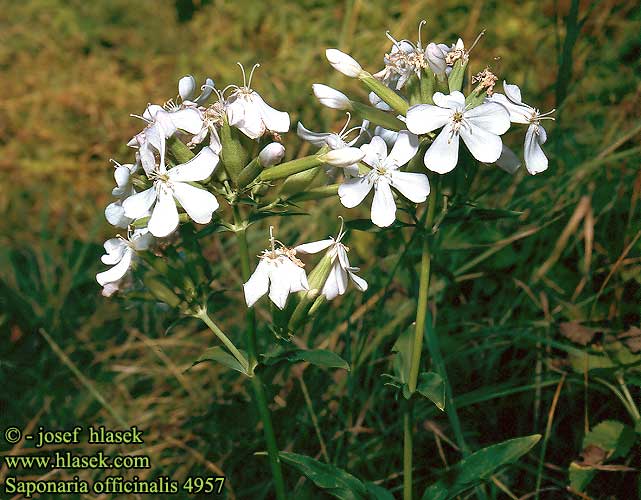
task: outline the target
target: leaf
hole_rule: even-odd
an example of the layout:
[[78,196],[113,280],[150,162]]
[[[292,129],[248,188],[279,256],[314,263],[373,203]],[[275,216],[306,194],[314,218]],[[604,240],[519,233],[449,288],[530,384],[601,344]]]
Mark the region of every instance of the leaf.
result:
[[384,488],[371,482],[366,482],[365,486],[369,495],[368,494],[368,498],[372,500],[394,500],[394,496],[390,492]]
[[263,363],[267,365],[273,365],[283,361],[288,361],[293,363],[300,362],[308,362],[317,366],[328,368],[340,368],[350,371],[349,365],[345,360],[335,353],[331,351],[322,349],[306,350],[295,349],[286,351],[278,350],[263,355]]
[[423,494],[422,500],[443,500],[452,498],[491,476],[499,468],[515,461],[535,446],[542,436],[538,434],[513,439],[481,449],[460,462],[440,480],[429,487]]
[[602,470],[601,464],[608,460],[626,456],[635,441],[634,431],[620,422],[611,420],[607,420],[598,424],[586,434],[583,441],[582,460],[571,462],[568,473],[571,487],[578,492],[583,492],[595,476],[597,470]]
[[430,400],[442,411],[445,409],[445,386],[443,380],[439,374],[434,372],[424,372],[419,375],[417,386],[417,392]]
[[216,362],[247,375],[247,372],[236,358],[221,347],[218,346],[207,349],[204,354],[195,361],[192,366],[208,361],[212,361]]
[[360,480],[343,470],[332,465],[323,463],[307,456],[289,452],[279,452],[282,462],[292,467],[309,479],[318,487],[326,491],[334,497],[345,500],[366,500],[368,491],[365,486]]

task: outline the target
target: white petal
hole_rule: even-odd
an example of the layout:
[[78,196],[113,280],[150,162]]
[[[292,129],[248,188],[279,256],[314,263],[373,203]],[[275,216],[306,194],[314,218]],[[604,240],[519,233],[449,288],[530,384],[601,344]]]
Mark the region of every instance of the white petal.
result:
[[347,208],[353,208],[360,204],[370,191],[373,184],[369,174],[361,177],[349,179],[339,186],[338,193],[342,204]]
[[380,227],[385,227],[389,226],[395,221],[396,207],[391,189],[387,181],[382,177],[375,183],[374,190],[375,188],[371,211],[371,219],[373,223]]
[[445,125],[451,119],[452,111],[448,109],[428,104],[421,104],[410,107],[407,113],[406,124],[410,132],[417,134],[426,134]]
[[362,145],[360,148],[365,154],[363,161],[371,166],[375,166],[380,163],[382,163],[387,156],[387,146],[384,140],[380,137],[374,136],[370,143]]
[[383,164],[391,169],[394,169],[402,166],[409,162],[414,156],[418,150],[419,145],[418,136],[415,135],[406,130],[399,131],[398,137],[389,155]]
[[338,71],[349,77],[358,77],[362,70],[362,69],[358,62],[350,56],[336,49],[326,49],[326,57],[332,66]]
[[481,162],[490,163],[496,162],[500,156],[502,151],[502,142],[500,136],[491,133],[480,127],[474,126],[468,127],[461,127],[460,134],[464,142],[474,157]]
[[496,135],[500,135],[506,132],[510,126],[510,118],[509,113],[504,106],[493,102],[486,102],[464,113],[464,118],[471,124],[484,129]]
[[320,160],[327,164],[338,167],[343,167],[350,166],[360,161],[365,159],[365,153],[362,149],[351,147],[343,147],[343,148],[331,150],[319,157]]
[[516,104],[523,104],[522,99],[520,88],[514,84],[507,84],[506,81],[503,81],[503,87],[506,97]]
[[116,184],[120,187],[127,185],[131,174],[131,170],[125,165],[121,165],[116,168],[114,172],[114,177]]
[[541,147],[547,138],[545,131],[542,126],[535,124],[530,124],[526,133],[524,151],[525,162],[526,168],[530,174],[534,175],[544,171],[548,168],[548,160]]
[[270,285],[269,297],[275,305],[281,309],[285,307],[286,301],[289,293],[308,289],[307,279],[304,270],[285,257],[281,257],[277,260],[277,264],[269,269]]
[[246,303],[248,307],[252,307],[259,298],[266,294],[269,288],[269,262],[264,259],[261,259],[256,269],[248,281],[243,286]]
[[200,113],[195,109],[191,108],[187,108],[171,113],[170,116],[172,121],[176,128],[183,130],[191,134],[196,134],[201,130],[203,123]]
[[156,203],[151,216],[148,222],[148,229],[155,237],[163,237],[167,236],[175,230],[178,226],[179,221],[178,214],[172,192],[164,183],[159,183],[158,188],[158,200]]
[[210,176],[218,164],[219,158],[217,154],[213,152],[211,148],[205,147],[195,156],[190,160],[169,170],[167,176],[173,181],[187,182],[202,181]]
[[235,101],[240,102],[243,108],[242,113],[242,119],[238,121],[234,124],[239,130],[252,139],[256,139],[265,134],[266,126],[263,120],[262,113],[259,105],[255,103],[252,95],[248,99],[242,96]]
[[103,245],[107,253],[102,256],[101,259],[102,262],[107,265],[114,265],[120,261],[128,247],[126,243],[118,238],[113,238],[106,241]]
[[156,168],[156,161],[152,146],[149,142],[145,139],[143,143],[139,146],[139,151],[141,163],[146,174],[148,177]]
[[290,123],[290,118],[287,112],[277,110],[267,104],[258,93],[254,92],[252,95],[254,102],[259,107],[262,119],[263,122],[268,130],[280,133],[285,133],[289,131]]
[[347,288],[348,280],[347,271],[342,268],[337,262],[332,267],[322,290],[322,293],[327,300],[331,300],[339,295],[343,295]]
[[390,174],[390,184],[408,199],[415,203],[421,203],[425,201],[430,192],[430,186],[428,178],[425,174],[396,171],[392,171]]
[[313,84],[312,87],[314,94],[321,104],[332,109],[345,110],[351,109],[352,105],[348,97],[344,94],[326,85],[320,84]]
[[219,205],[214,195],[204,189],[198,188],[186,183],[178,182],[173,182],[173,193],[175,197],[180,203],[192,220],[200,224],[205,224],[211,221],[213,212],[218,209]]
[[125,212],[121,201],[117,201],[110,204],[105,208],[105,217],[108,222],[112,225],[117,227],[126,228],[130,223],[132,219],[125,216]]
[[146,190],[129,197],[123,201],[124,215],[129,218],[134,219],[145,216],[156,199],[156,191],[153,186]]
[[299,245],[293,248],[297,253],[308,254],[315,254],[324,250],[332,246],[336,242],[332,239],[325,239],[327,240],[322,240]]
[[379,136],[384,140],[388,147],[393,147],[393,146],[398,138],[398,132],[386,129],[379,126],[376,126],[374,130],[374,135]]
[[202,105],[209,97],[213,91],[215,85],[214,81],[210,78],[206,78],[205,83],[201,88],[202,93],[195,99],[195,105]]
[[127,248],[118,264],[106,271],[97,274],[96,277],[97,282],[102,286],[108,283],[119,281],[127,272],[130,266],[133,254],[131,249]]
[[151,104],[147,106],[147,107],[143,113],[143,118],[153,121],[155,118],[156,114],[160,111],[164,111],[163,107],[159,105]]
[[453,91],[448,96],[440,92],[436,92],[433,96],[433,100],[436,105],[443,108],[453,109],[458,110],[462,110],[465,106],[465,96],[461,92],[457,91]]
[[136,250],[139,251],[147,250],[154,241],[153,235],[149,232],[148,228],[144,228],[140,229],[136,229],[133,234],[130,238],[130,240]]
[[520,160],[512,150],[503,144],[502,149],[501,155],[496,162],[497,166],[498,166],[510,174],[514,174],[518,169],[521,165]]
[[458,161],[459,145],[459,134],[452,134],[452,127],[448,123],[439,134],[426,152],[424,159],[425,166],[430,170],[442,174],[448,173],[456,167]]
[[366,281],[362,278],[356,275],[354,271],[348,270],[348,273],[349,277],[354,284],[357,289],[362,292],[366,291],[368,289],[368,285]]
[[498,93],[494,93],[488,100],[491,102],[497,103],[505,107],[508,111],[511,122],[525,124],[529,123],[529,119],[532,115],[533,109],[527,106],[515,104],[502,94]]
[[327,133],[319,133],[313,132],[304,127],[302,123],[298,121],[297,130],[297,135],[302,139],[309,142],[315,146],[320,147],[324,145],[328,137],[333,134]]

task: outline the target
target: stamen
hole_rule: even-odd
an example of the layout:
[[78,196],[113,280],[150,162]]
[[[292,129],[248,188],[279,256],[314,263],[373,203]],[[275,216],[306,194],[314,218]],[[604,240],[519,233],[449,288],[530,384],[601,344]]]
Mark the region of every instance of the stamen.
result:
[[422,48],[422,27],[428,22],[424,19],[419,23],[418,32],[418,49],[421,50]]
[[141,115],[133,114],[131,114],[128,116],[140,119],[144,121],[149,124],[153,123],[153,121],[148,119]]
[[261,66],[259,65],[261,64],[257,63],[252,67],[252,69],[250,73],[249,80],[246,86],[247,88],[251,88],[251,84],[254,73],[255,70]]
[[347,118],[347,120],[345,124],[339,133],[339,137],[342,137],[351,120],[351,116],[350,112],[346,112]]

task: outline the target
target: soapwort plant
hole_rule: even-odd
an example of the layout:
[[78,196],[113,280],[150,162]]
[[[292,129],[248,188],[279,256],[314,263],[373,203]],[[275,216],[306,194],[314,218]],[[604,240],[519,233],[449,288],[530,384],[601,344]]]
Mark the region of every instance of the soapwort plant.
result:
[[[539,435],[513,439],[473,454],[467,444],[456,411],[435,326],[427,309],[433,258],[439,249],[434,243],[439,226],[449,212],[467,204],[466,194],[472,179],[481,169],[475,162],[493,164],[513,173],[521,163],[502,141],[512,122],[528,125],[525,141],[525,165],[531,175],[544,171],[549,166],[541,147],[547,138],[540,120],[554,118],[524,103],[517,85],[504,83],[505,95],[493,92],[498,77],[485,64],[471,63],[471,53],[481,36],[468,48],[461,38],[450,44],[437,41],[422,43],[422,21],[417,43],[393,38],[381,70],[371,74],[351,56],[332,47],[324,54],[332,67],[347,77],[357,79],[369,93],[369,102],[362,103],[320,82],[311,86],[321,105],[347,112],[347,122],[340,131],[315,132],[298,123],[298,136],[319,149],[314,154],[286,161],[281,136],[291,129],[289,114],[271,106],[252,86],[260,81],[254,64],[248,78],[241,64],[242,82],[219,89],[209,77],[196,98],[196,80],[189,74],[178,81],[178,96],[163,105],[149,104],[141,116],[141,130],[129,143],[134,158],[131,164],[116,163],[114,200],[106,209],[107,221],[127,234],[106,241],[103,262],[114,267],[96,275],[105,296],[120,292],[127,296],[165,303],[180,316],[197,318],[211,330],[223,346],[210,347],[199,361],[215,361],[239,372],[250,381],[262,425],[277,499],[292,498],[287,492],[280,463],[284,461],[339,498],[391,498],[391,494],[373,483],[364,482],[334,467],[304,456],[279,451],[261,375],[263,365],[283,361],[304,361],[327,367],[348,367],[336,352],[299,348],[291,341],[327,303],[347,293],[368,292],[367,275],[378,270],[353,267],[347,244],[351,228],[363,228],[362,221],[348,220],[372,193],[369,228],[382,233],[403,228],[413,231],[412,240],[421,246],[415,323],[401,333],[394,347],[393,373],[382,374],[403,408],[403,498],[413,498],[413,409],[424,397],[446,412],[463,458],[460,468],[483,465],[483,478],[503,464],[518,458],[538,442]],[[311,242],[289,242],[276,238],[277,219],[297,214],[301,204],[331,198],[342,214],[336,236]],[[234,287],[221,290],[203,253],[204,241],[221,239],[230,259],[239,258],[240,279]],[[215,319],[222,304],[231,300],[245,310],[245,339],[223,332]],[[452,483],[436,483],[429,487],[422,498],[444,498],[474,486],[478,478],[459,478]],[[257,338],[257,308],[270,310],[272,338]],[[432,371],[425,371],[424,338],[427,342]],[[503,457],[486,464],[485,456]],[[481,70],[470,78],[472,66]],[[262,252],[253,245],[261,240]],[[350,118],[358,124],[349,129]]]

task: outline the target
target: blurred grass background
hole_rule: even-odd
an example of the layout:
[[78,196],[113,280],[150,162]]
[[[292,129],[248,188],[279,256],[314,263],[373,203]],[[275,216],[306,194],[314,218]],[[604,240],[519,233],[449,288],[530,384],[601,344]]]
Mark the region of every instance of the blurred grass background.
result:
[[[544,111],[557,107],[557,121],[547,126],[550,169],[536,178],[482,167],[469,193],[479,205],[524,212],[516,219],[444,223],[437,244],[442,252],[435,263],[434,310],[466,436],[474,448],[519,435],[543,431],[560,371],[568,371],[551,427],[542,482],[549,498],[566,498],[567,464],[579,455],[585,427],[606,418],[628,418],[616,400],[598,385],[589,384],[587,404],[583,376],[566,367],[571,344],[559,334],[559,323],[577,320],[616,334],[640,324],[641,253],[639,249],[641,174],[639,170],[641,15],[637,2],[550,0],[535,2],[468,0],[258,2],[253,0],[222,1],[102,2],[33,0],[5,3],[0,19],[0,67],[3,89],[0,99],[0,329],[0,426],[60,428],[97,423],[119,428],[118,419],[147,430],[143,453],[152,456],[153,470],[135,472],[140,477],[167,474],[179,480],[189,474],[225,474],[229,479],[229,498],[267,498],[268,462],[251,454],[263,448],[256,416],[242,380],[216,366],[204,365],[185,371],[214,339],[199,325],[186,320],[164,335],[175,316],[159,307],[103,299],[95,281],[102,241],[113,233],[102,215],[112,184],[111,158],[124,162],[133,157],[125,143],[142,125],[128,114],[142,112],[148,102],[162,102],[175,95],[178,77],[191,72],[199,81],[211,75],[220,87],[241,79],[236,60],[248,65],[260,62],[253,84],[269,103],[315,130],[325,130],[345,118],[316,104],[310,84],[323,82],[365,99],[357,84],[332,71],[322,55],[326,47],[346,49],[370,71],[379,70],[389,45],[385,32],[414,41],[419,20],[428,20],[422,39],[451,43],[459,35],[469,42],[485,27],[487,34],[472,55],[473,72],[490,62],[498,77],[520,85],[526,101]],[[329,335],[304,341],[336,349],[355,366],[350,374],[312,369],[273,372],[272,396],[280,447],[319,457],[319,447],[299,379],[304,373],[332,462],[397,492],[401,482],[399,410],[379,374],[389,370],[390,349],[399,333],[411,323],[417,284],[414,269],[420,255],[403,231],[379,234],[353,233],[349,242],[371,288],[365,296],[347,295],[337,311],[317,318],[312,329]],[[460,457],[450,444],[447,418],[425,404],[415,419],[425,431],[417,436],[416,482],[426,486],[436,470]],[[288,241],[334,233],[334,222],[316,214],[338,213],[335,199],[310,208],[311,216],[287,220]],[[593,486],[593,498],[635,498],[637,481],[634,473],[601,472]],[[518,497],[534,489],[539,456],[534,452],[501,480]],[[213,241],[209,250],[217,275],[232,288],[240,278],[224,277],[234,258],[228,241]],[[215,314],[226,330],[239,335],[237,302],[231,301]],[[287,470],[290,487],[299,486],[299,498],[319,494]],[[304,147],[293,132],[284,137],[289,157],[296,157]],[[507,134],[505,141],[521,152],[523,130]],[[56,346],[81,370],[82,378],[71,372]],[[505,495],[495,483],[488,491],[498,499]],[[109,404],[100,404],[87,384]],[[98,473],[83,471],[80,477],[101,477]],[[49,474],[71,478],[69,470]]]

